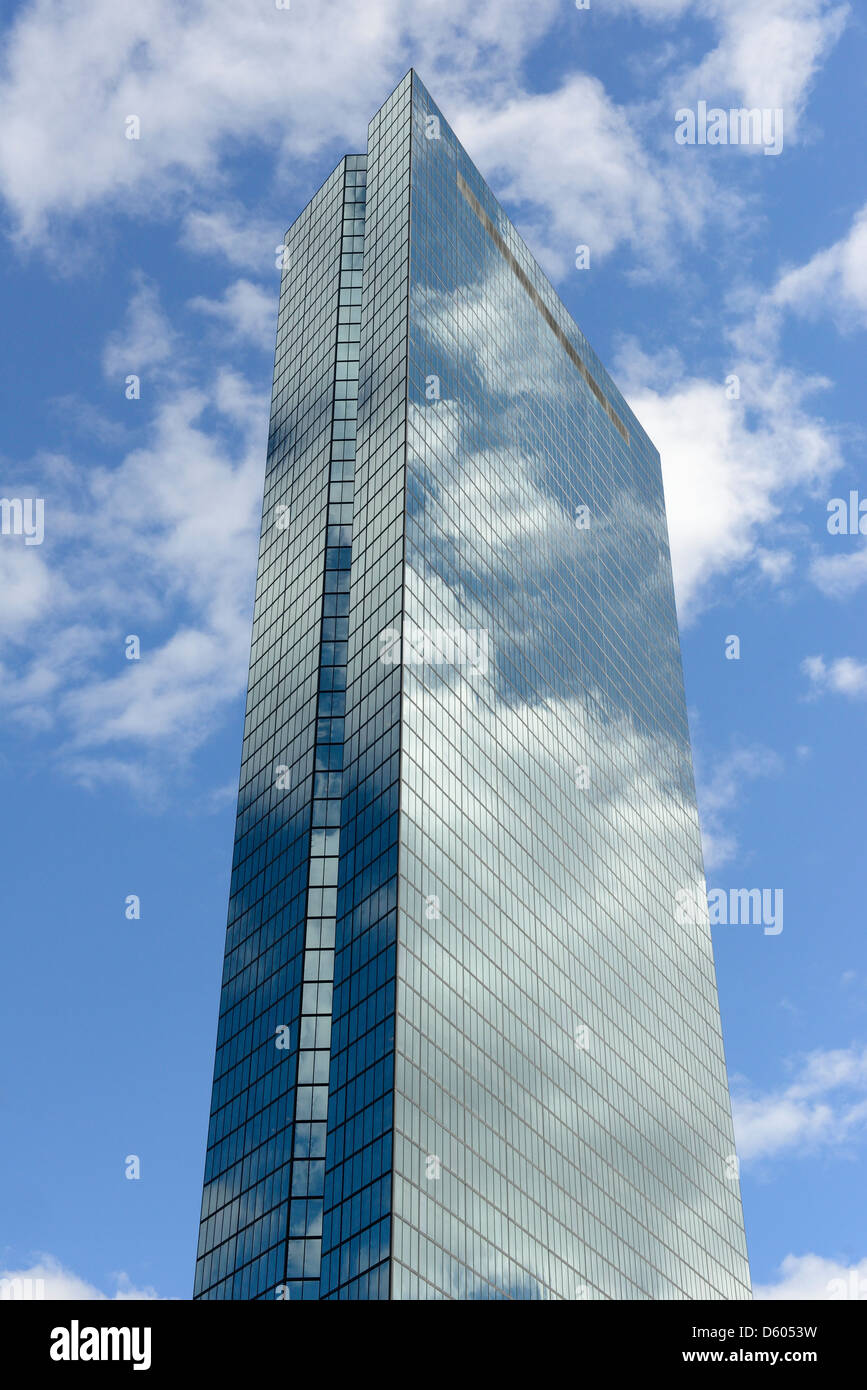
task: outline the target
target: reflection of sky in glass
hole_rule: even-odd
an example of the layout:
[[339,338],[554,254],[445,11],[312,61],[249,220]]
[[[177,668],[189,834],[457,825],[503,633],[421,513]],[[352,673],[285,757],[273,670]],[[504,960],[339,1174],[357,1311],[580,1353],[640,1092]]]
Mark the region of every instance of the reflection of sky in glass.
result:
[[370,123],[368,144],[364,279],[361,308],[351,593],[350,597],[343,788],[321,1270],[319,1298],[381,1300],[389,1297],[391,1220],[398,813],[401,666],[379,662],[379,633],[400,627],[402,554],[402,471],[406,388],[406,296],[408,247],[410,81],[405,81]]
[[318,1299],[326,1178],[325,1161],[345,704],[345,687],[364,199],[364,158],[348,156],[287,233],[287,269],[282,284],[262,531],[223,986],[194,1296],[212,1299]]
[[[749,1285],[739,1197],[726,1161],[734,1150],[708,929],[676,925],[677,888],[703,878],[658,456],[442,121],[440,141],[425,139],[425,117],[437,110],[416,82],[413,160],[406,550],[406,621],[423,628],[486,628],[490,647],[487,677],[429,665],[404,671],[395,1216],[395,1297],[743,1297]],[[457,184],[458,168],[629,432],[626,444]],[[439,1180],[425,1174],[428,1155],[442,1159]],[[583,506],[590,526],[575,525]]]

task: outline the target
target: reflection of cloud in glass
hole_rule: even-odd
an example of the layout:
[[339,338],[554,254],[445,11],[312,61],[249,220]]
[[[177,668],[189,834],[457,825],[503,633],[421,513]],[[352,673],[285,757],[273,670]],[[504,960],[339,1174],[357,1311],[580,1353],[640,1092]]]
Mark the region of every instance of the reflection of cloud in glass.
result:
[[[403,670],[394,1254],[442,1297],[562,1297],[737,1297],[748,1290],[739,1196],[725,1166],[734,1149],[707,921],[683,925],[676,918],[677,890],[703,877],[658,454],[459,149],[413,151],[413,177],[422,191],[412,223],[403,619],[419,627],[483,628],[489,632],[488,674],[470,681],[457,667],[408,666]],[[628,443],[586,381],[588,373],[628,427]],[[496,239],[455,180],[455,165],[497,231]],[[426,1180],[424,1157],[441,1157],[440,1180]],[[439,916],[424,914],[433,895]]]
[[[616,1202],[641,1210],[640,1220],[688,1266],[692,1262],[672,1209],[682,1205],[719,1230],[731,1202],[722,1159],[734,1150],[725,1094],[707,1092],[708,1013],[716,1002],[708,926],[680,927],[675,920],[676,871],[701,876],[700,854],[683,870],[671,864],[670,844],[696,816],[669,775],[674,753],[661,741],[641,737],[624,722],[609,726],[605,742],[581,704],[501,709],[490,727],[483,698],[464,685],[428,690],[423,676],[407,683],[406,760],[426,767],[424,728],[438,727],[453,746],[439,744],[435,787],[425,782],[420,797],[406,796],[408,848],[423,842],[425,883],[406,884],[401,939],[422,963],[426,1037],[449,1055],[449,1035],[457,1045],[457,1072],[467,1076],[466,1117],[470,1147],[489,1152],[491,1143],[516,1146],[506,1166],[519,1165],[533,1134],[544,1132],[568,1161],[579,1135],[584,1159],[574,1173],[582,1204],[604,1209],[617,1227]],[[665,1171],[659,1206],[640,1198],[648,1180],[635,1169],[652,1151]],[[508,1013],[496,1063],[476,1034],[488,1032],[481,1016],[498,1017],[494,997]],[[522,812],[505,814],[522,785],[535,788],[538,816],[530,836]],[[582,1264],[581,1238],[569,1226],[563,1231],[572,1253],[557,1289],[562,1297]],[[623,837],[634,835],[643,873],[624,893]],[[579,749],[591,764],[590,790],[576,790],[566,749]],[[462,794],[467,774],[456,752],[464,744],[476,750],[470,797]],[[469,1025],[465,1014],[473,996],[466,977],[491,996]],[[441,894],[442,920],[424,922],[423,893]],[[463,1034],[448,1034],[456,987],[464,1002]],[[575,1021],[587,1023],[592,1041],[587,1053],[575,1053]],[[649,1286],[647,1269],[634,1282],[649,1296],[677,1296]],[[483,1118],[493,1105],[501,1121],[494,1138]],[[551,1180],[537,1171],[526,1176],[529,1193]],[[553,1189],[540,1205],[558,1208]],[[450,1172],[448,1140],[443,1140],[444,1168]],[[552,981],[545,959],[560,966]],[[453,875],[464,844],[462,875]],[[485,784],[500,795],[485,797]]]

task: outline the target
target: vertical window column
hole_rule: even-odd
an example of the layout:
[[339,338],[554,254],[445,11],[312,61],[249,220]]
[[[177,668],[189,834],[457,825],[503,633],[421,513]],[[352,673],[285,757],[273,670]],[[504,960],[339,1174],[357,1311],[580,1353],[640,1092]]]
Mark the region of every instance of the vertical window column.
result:
[[365,172],[363,157],[348,157],[345,167],[343,221],[324,583],[320,635],[320,657],[307,908],[304,951],[302,1002],[298,1047],[298,1067],[286,1273],[287,1296],[291,1299],[318,1300],[320,1268],[338,868],[339,860],[350,583],[364,222]]

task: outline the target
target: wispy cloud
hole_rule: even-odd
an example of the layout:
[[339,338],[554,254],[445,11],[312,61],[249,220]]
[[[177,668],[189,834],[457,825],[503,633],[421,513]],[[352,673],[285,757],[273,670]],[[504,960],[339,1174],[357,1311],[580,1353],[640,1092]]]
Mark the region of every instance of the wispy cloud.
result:
[[751,570],[776,584],[785,579],[792,569],[787,549],[779,543],[788,535],[784,516],[787,500],[823,485],[843,461],[836,431],[808,407],[812,396],[828,383],[787,368],[770,356],[735,359],[726,375],[736,378],[737,395],[728,395],[725,376],[717,380],[689,374],[677,354],[667,349],[657,361],[630,342],[621,349],[617,365],[628,400],[661,453],[679,617],[689,623],[711,598],[711,584],[722,575]]
[[209,211],[197,210],[186,214],[182,223],[181,244],[197,253],[224,259],[237,268],[259,273],[275,267],[276,247],[281,244],[285,228],[261,219],[252,219],[245,208],[229,204]]
[[160,1297],[153,1288],[148,1286],[141,1288],[134,1286],[126,1274],[121,1272],[109,1276],[115,1287],[114,1292],[106,1293],[62,1264],[51,1255],[43,1254],[31,1265],[21,1268],[0,1270],[0,1297],[7,1299],[33,1300],[118,1301],[155,1300]]
[[[62,747],[61,763],[87,785],[115,779],[138,791],[152,791],[171,767],[182,764],[216,727],[228,703],[242,692],[247,663],[268,401],[238,374],[223,368],[197,387],[181,379],[181,373],[167,377],[133,447],[112,467],[99,466],[87,458],[51,457],[34,461],[48,518],[44,543],[40,547],[4,546],[0,552],[4,593],[3,622],[8,640],[0,677],[0,699],[9,717],[36,732],[50,728]],[[174,336],[150,290],[137,288],[130,317]],[[140,638],[141,660],[126,660],[125,643],[128,636]]]
[[176,365],[178,342],[175,334],[163,311],[156,286],[138,271],[134,276],[135,289],[129,302],[123,327],[109,334],[103,353],[103,369],[108,378],[132,373],[139,375],[146,370],[162,366],[169,361]]
[[852,657],[846,656],[827,662],[822,655],[806,657],[801,668],[810,680],[810,694],[815,697],[826,693],[839,694],[852,699],[859,699],[867,697],[867,663],[861,662]]
[[[74,7],[22,6],[10,30],[6,77],[0,88],[6,117],[0,132],[0,181],[20,237],[47,245],[52,221],[101,205],[162,219],[191,198],[201,205],[182,209],[182,244],[249,271],[264,270],[283,231],[214,196],[225,191],[226,166],[243,145],[267,152],[284,187],[316,156],[363,146],[368,117],[411,63],[415,64],[502,197],[522,206],[522,224],[546,269],[561,274],[571,265],[570,248],[585,242],[599,258],[624,245],[644,270],[679,265],[675,247],[712,224],[716,238],[735,225],[744,200],[710,164],[686,156],[673,142],[673,110],[688,95],[785,108],[793,130],[817,70],[843,29],[847,7],[817,0],[660,0],[623,0],[602,19],[620,9],[653,21],[689,16],[710,26],[712,47],[696,62],[679,65],[676,45],[648,101],[639,106],[617,100],[576,60],[550,92],[528,91],[522,66],[538,43],[564,15],[559,0],[483,0],[469,9],[457,0],[369,0],[362,8],[333,0],[282,10],[250,0],[215,0],[206,11],[154,0],[120,13],[110,0],[83,0]],[[140,139],[126,139],[127,116],[141,120]],[[572,12],[576,53],[580,58],[582,15]]]
[[268,291],[246,279],[239,279],[227,287],[221,300],[215,300],[200,296],[189,301],[189,307],[211,317],[227,328],[234,341],[248,342],[261,349],[273,352],[276,332],[276,289]]
[[697,778],[697,793],[701,818],[703,851],[706,870],[716,870],[734,859],[738,851],[738,838],[726,823],[730,814],[742,801],[747,783],[758,778],[777,775],[782,771],[782,759],[772,750],[758,745],[735,750],[716,763],[707,776]]
[[753,1285],[753,1298],[761,1300],[822,1300],[867,1299],[867,1258],[855,1264],[847,1264],[811,1253],[798,1256],[790,1253],[782,1260],[778,1270],[778,1277],[773,1283]]
[[[425,72],[443,74],[452,89],[480,79],[488,83],[514,78],[517,65],[559,12],[559,1],[484,0],[468,8],[459,0],[425,0],[408,7],[399,0],[369,0],[362,6],[331,0],[284,10],[255,0],[215,0],[205,8],[179,6],[172,0],[149,0],[121,9],[111,0],[83,0],[74,6],[23,5],[11,23],[0,99],[5,113],[0,133],[0,181],[22,237],[45,239],[53,217],[80,214],[98,202],[157,218],[166,212],[165,199],[220,187],[226,162],[244,145],[276,155],[283,179],[296,177],[307,160],[327,149],[362,148],[369,117],[413,61]],[[140,118],[140,139],[126,138],[127,116]],[[212,237],[226,230],[211,224]]]
[[612,100],[596,77],[573,73],[555,90],[541,94],[514,93],[500,106],[464,101],[451,114],[458,135],[505,201],[522,208],[521,227],[548,273],[558,278],[573,267],[576,245],[588,245],[592,258],[603,259],[616,248],[627,247],[639,261],[659,268],[675,263],[675,247],[698,236],[711,212],[718,226],[736,218],[741,200],[720,191],[707,169],[682,158],[674,147],[663,155],[652,137],[655,125]]
[[790,268],[781,274],[770,296],[772,306],[812,318],[831,317],[842,330],[867,326],[867,204],[859,210],[846,234],[830,247],[818,252],[803,265]]
[[783,108],[786,114],[787,136],[794,136],[817,72],[845,29],[851,6],[831,0],[764,0],[758,5],[752,0],[607,0],[606,9],[609,13],[632,13],[650,23],[670,24],[674,20],[682,21],[688,14],[709,22],[714,38],[713,47],[698,61],[678,64],[666,87],[671,100],[691,102],[701,96],[720,106],[730,99],[739,106]]
[[777,1157],[783,1153],[800,1155],[820,1149],[847,1150],[862,1136],[867,1120],[867,1047],[852,1046],[848,1049],[818,1050],[803,1057],[797,1065],[793,1079],[788,1085],[760,1094],[737,1083],[733,1084],[733,1110],[738,1153],[743,1160],[755,1160]]
[[810,577],[823,594],[829,597],[845,599],[867,582],[867,543],[859,547],[836,555],[826,555],[815,558],[810,567]]

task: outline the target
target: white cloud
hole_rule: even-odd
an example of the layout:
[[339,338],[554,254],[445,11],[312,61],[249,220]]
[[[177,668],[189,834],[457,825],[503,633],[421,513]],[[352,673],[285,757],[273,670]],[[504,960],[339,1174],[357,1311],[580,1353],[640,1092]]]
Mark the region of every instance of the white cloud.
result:
[[114,1292],[107,1294],[64,1266],[51,1255],[42,1255],[35,1263],[25,1268],[0,1270],[0,1299],[101,1301],[112,1300],[126,1301],[139,1300],[155,1300],[160,1297],[152,1287],[140,1288],[133,1286],[125,1273],[117,1273],[110,1276],[116,1287]]
[[[457,0],[368,0],[362,5],[330,0],[282,11],[256,0],[213,0],[206,10],[150,0],[119,13],[111,0],[67,0],[24,6],[10,30],[7,76],[0,90],[6,115],[0,130],[0,180],[21,237],[46,240],[58,215],[81,214],[95,203],[158,218],[192,197],[207,206],[182,210],[182,242],[193,250],[222,255],[241,268],[262,271],[273,257],[274,231],[238,207],[210,202],[211,192],[225,191],[224,159],[248,143],[276,156],[279,183],[308,187],[304,164],[314,156],[364,148],[368,118],[413,62],[498,192],[524,205],[523,225],[547,268],[557,274],[571,264],[571,247],[586,242],[598,258],[626,243],[645,272],[676,263],[676,244],[695,239],[711,219],[718,238],[741,208],[740,196],[715,185],[711,164],[687,158],[673,143],[674,87],[642,109],[614,102],[594,76],[573,70],[550,93],[530,94],[522,82],[521,64],[562,13],[558,0],[483,0],[469,9]],[[691,92],[716,84],[761,104],[800,104],[811,76],[839,29],[843,11],[818,0],[768,0],[758,10],[750,0],[694,0],[695,17],[709,20],[720,41],[695,74],[677,80]],[[646,18],[672,17],[687,5],[645,0],[636,7]],[[141,139],[126,139],[124,121],[131,113],[141,118]],[[572,16],[580,40],[581,15]]]
[[698,63],[679,72],[668,88],[676,105],[691,105],[701,97],[714,106],[730,101],[751,107],[784,109],[787,138],[793,137],[818,69],[843,32],[851,7],[828,0],[745,0],[608,0],[607,10],[635,13],[648,22],[667,22],[690,13],[696,18],[709,21],[715,31],[716,44]]
[[267,426],[268,402],[262,394],[255,389],[247,378],[229,368],[223,367],[218,371],[214,384],[214,399],[218,412],[247,431],[260,429],[264,437]]
[[273,353],[276,334],[276,309],[277,289],[267,291],[245,279],[239,279],[227,287],[221,300],[214,300],[200,296],[189,300],[189,307],[211,316],[228,327],[231,337],[237,341],[249,341],[256,346]]
[[627,11],[636,13],[640,18],[650,22],[665,21],[682,16],[695,0],[608,0],[607,8],[614,13]]
[[261,272],[275,267],[276,249],[282,242],[285,228],[262,221],[252,220],[244,209],[230,206],[211,211],[197,210],[186,215],[182,228],[181,243],[189,249],[198,253],[225,258],[231,264],[242,269]]
[[[0,130],[0,177],[25,235],[40,235],[56,216],[101,202],[165,212],[172,194],[224,188],[221,154],[248,139],[280,150],[284,171],[296,178],[305,158],[327,146],[363,148],[367,118],[410,61],[415,61],[479,162],[523,208],[541,254],[560,264],[580,239],[600,255],[624,242],[650,260],[664,256],[678,234],[694,235],[714,206],[710,178],[679,158],[654,163],[643,143],[645,128],[591,77],[573,73],[545,96],[522,91],[519,62],[556,15],[557,4],[483,3],[467,14],[455,4],[423,0],[408,11],[394,0],[273,12],[257,3],[216,0],[206,13],[149,0],[121,14],[106,0],[21,8],[11,32],[5,90],[8,118]],[[191,605],[173,638],[156,639],[148,665],[82,678],[79,653],[67,647],[60,665],[34,652],[18,677],[0,669],[0,693],[27,722],[68,719],[82,769],[94,746],[172,736],[190,745],[198,708],[205,730],[243,671],[249,617],[237,597],[248,592],[254,559],[255,499],[261,480],[267,406],[239,376],[220,372],[202,393],[189,392],[179,381],[182,348],[149,282],[139,277],[125,329],[112,335],[103,358],[107,373],[162,372],[169,383],[146,447],[129,452],[113,472],[70,464],[74,477],[60,488],[67,514],[63,542],[75,557],[75,581],[47,548],[28,576],[17,566],[9,577],[13,631],[26,633],[44,612],[48,631],[75,612],[84,650],[159,620],[175,598]],[[662,453],[680,617],[695,615],[717,576],[750,566],[772,583],[783,583],[793,568],[782,515],[787,497],[826,478],[838,462],[835,439],[802,404],[819,383],[760,362],[741,365],[744,401],[728,402],[721,383],[686,374],[675,355],[665,354],[631,372],[630,400]],[[186,213],[182,235],[186,245],[252,268],[267,232],[231,205]],[[190,301],[237,337],[272,347],[275,295],[241,278],[219,298]],[[200,417],[211,408],[246,437],[242,461],[229,438],[207,434]],[[133,111],[142,117],[142,141],[124,139],[123,116]],[[792,12],[801,21],[810,9],[799,1]]]
[[843,695],[850,698],[861,698],[867,696],[867,663],[862,663],[851,657],[837,658],[828,664],[821,655],[804,658],[801,669],[809,677],[811,684],[811,693],[815,696],[828,692]]
[[22,541],[3,537],[0,542],[0,629],[5,634],[25,634],[28,627],[46,607],[50,599],[53,581],[52,573],[36,547],[25,547]]
[[769,1158],[793,1149],[802,1155],[818,1148],[843,1149],[859,1137],[867,1121],[867,1049],[853,1046],[848,1049],[817,1051],[803,1058],[794,1079],[788,1086],[761,1095],[733,1085],[733,1112],[738,1153],[743,1160]]
[[107,377],[124,376],[129,373],[140,375],[146,370],[161,366],[176,353],[176,337],[162,310],[157,289],[143,276],[137,273],[134,278],[136,287],[129,303],[123,328],[110,335],[103,352],[103,368]]
[[738,838],[726,827],[726,819],[729,812],[741,802],[745,783],[757,778],[776,775],[782,770],[782,762],[778,755],[768,748],[753,746],[736,750],[718,762],[707,779],[697,777],[697,793],[701,819],[704,860],[706,871],[714,871],[735,858],[738,851]]
[[765,352],[773,351],[778,343],[786,313],[813,320],[828,318],[842,333],[867,326],[867,208],[866,204],[856,214],[847,232],[831,246],[817,252],[801,265],[790,266],[782,271],[769,290],[742,288],[732,293],[731,302],[741,308],[742,320],[729,334],[732,344],[743,352],[755,352],[759,344]]
[[[102,199],[127,210],[159,215],[166,194],[188,196],[192,188],[220,185],[222,157],[247,143],[279,152],[283,173],[294,178],[308,157],[327,148],[363,148],[368,120],[413,61],[426,73],[444,75],[450,89],[482,74],[489,81],[514,77],[515,65],[558,12],[557,0],[539,0],[532,6],[516,0],[484,0],[468,9],[456,0],[365,0],[365,4],[331,0],[281,10],[260,0],[213,0],[206,6],[179,6],[171,0],[146,0],[120,8],[111,0],[36,0],[20,9],[9,31],[5,77],[0,93],[5,118],[0,126],[0,181],[23,237],[44,237],[55,214],[77,214]],[[126,139],[125,120],[131,113],[141,120],[140,140]]]
[[242,649],[232,642],[232,632],[187,629],[175,632],[150,655],[145,645],[144,660],[125,663],[125,669],[117,676],[93,682],[65,697],[64,710],[74,726],[76,745],[83,747],[124,741],[151,742],[183,736],[194,739],[196,724],[206,730],[213,712],[238,689],[236,680]]
[[777,1280],[773,1283],[753,1286],[753,1298],[760,1300],[820,1300],[867,1299],[867,1258],[854,1265],[848,1265],[813,1254],[798,1256],[789,1253],[782,1261],[779,1267]]
[[858,211],[845,236],[828,248],[817,253],[807,262],[782,274],[769,297],[772,306],[812,318],[830,316],[840,328],[867,327],[867,204]]
[[[126,454],[114,469],[60,459],[45,466],[46,515],[51,521],[34,570],[31,549],[4,547],[0,557],[15,608],[7,607],[17,659],[0,668],[0,700],[11,717],[35,729],[53,727],[60,731],[66,767],[89,786],[112,778],[150,795],[169,763],[180,763],[212,732],[228,702],[242,692],[249,651],[250,617],[266,434],[267,400],[234,373],[223,370],[201,391],[174,382],[158,400],[142,444]],[[124,659],[124,639],[131,633],[142,639],[141,661]],[[217,412],[216,430],[210,433],[201,420],[205,413]]]
[[697,234],[712,210],[718,226],[734,213],[734,202],[712,186],[708,172],[676,155],[661,162],[646,149],[641,138],[648,124],[610,99],[596,78],[576,73],[551,92],[538,95],[514,94],[502,105],[463,104],[452,113],[455,130],[501,198],[528,207],[520,225],[548,272],[557,276],[573,265],[575,246],[589,245],[592,263],[625,242],[641,260],[668,261],[675,243]]
[[829,597],[842,598],[854,592],[867,582],[867,544],[859,548],[835,555],[826,555],[815,559],[810,566],[810,576],[819,589]]
[[666,353],[662,365],[628,345],[618,356],[624,394],[661,454],[672,557],[680,620],[688,623],[707,600],[711,581],[724,574],[754,566],[774,583],[784,578],[792,567],[778,540],[786,534],[785,501],[824,483],[841,462],[836,436],[822,419],[807,412],[805,401],[827,383],[789,371],[769,361],[735,361],[730,369],[740,378],[740,399],[728,399],[723,381],[688,376],[675,356]]
[[738,1151],[742,1159],[764,1158],[796,1145],[805,1149],[814,1146],[830,1136],[834,1120],[833,1110],[828,1106],[820,1104],[811,1105],[797,1104],[784,1096],[754,1100],[740,1098],[733,1100],[733,1113]]
[[747,107],[780,108],[784,111],[785,139],[794,138],[810,87],[821,62],[842,34],[849,8],[822,0],[749,0],[700,0],[698,11],[711,17],[719,32],[719,45],[679,82],[681,92],[691,102],[703,96],[717,106],[730,97]]
[[794,563],[794,555],[789,551],[778,549],[773,550],[757,547],[755,554],[756,562],[762,574],[773,584],[779,585],[792,574]]

